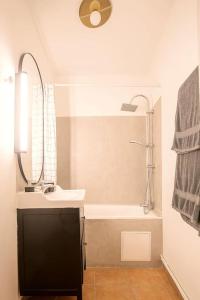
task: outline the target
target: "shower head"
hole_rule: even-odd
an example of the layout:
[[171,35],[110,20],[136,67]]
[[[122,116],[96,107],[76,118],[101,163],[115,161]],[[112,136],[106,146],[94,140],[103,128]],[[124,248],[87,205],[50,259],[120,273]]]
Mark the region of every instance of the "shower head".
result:
[[131,99],[129,103],[123,103],[121,107],[121,111],[131,112],[135,112],[138,106],[132,104],[135,99],[139,97],[139,98],[143,98],[146,102],[147,106],[147,111],[148,113],[152,113],[153,112],[151,99],[147,98],[145,95],[141,94],[136,94],[138,95],[134,95]]
[[131,112],[135,112],[138,106],[136,105],[135,105],[128,103],[123,103],[121,107],[121,111]]

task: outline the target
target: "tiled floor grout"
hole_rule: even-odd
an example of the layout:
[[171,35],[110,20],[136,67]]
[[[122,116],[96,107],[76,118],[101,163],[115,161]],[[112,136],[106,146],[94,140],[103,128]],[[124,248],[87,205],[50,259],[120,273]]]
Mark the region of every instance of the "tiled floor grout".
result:
[[94,300],[96,300],[96,273],[94,270]]
[[[84,300],[134,300],[139,300],[143,299],[154,300],[180,300],[178,293],[173,285],[167,278],[164,269],[160,268],[150,269],[140,268],[129,269],[127,273],[124,268],[109,268],[111,269],[105,268],[90,269],[90,268],[86,271],[85,278],[86,285],[85,283],[83,287]],[[65,300],[72,299],[76,300],[76,297],[69,298],[67,297],[56,297],[54,298],[45,298],[45,300]],[[31,300],[38,300],[33,297]]]

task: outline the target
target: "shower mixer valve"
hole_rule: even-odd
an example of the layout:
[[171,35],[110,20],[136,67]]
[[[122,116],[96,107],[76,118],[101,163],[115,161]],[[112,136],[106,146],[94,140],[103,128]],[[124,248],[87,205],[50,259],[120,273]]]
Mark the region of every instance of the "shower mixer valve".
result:
[[144,144],[144,143],[133,140],[131,140],[130,143],[137,144],[141,146],[143,146],[147,148],[153,148],[154,146],[154,144]]

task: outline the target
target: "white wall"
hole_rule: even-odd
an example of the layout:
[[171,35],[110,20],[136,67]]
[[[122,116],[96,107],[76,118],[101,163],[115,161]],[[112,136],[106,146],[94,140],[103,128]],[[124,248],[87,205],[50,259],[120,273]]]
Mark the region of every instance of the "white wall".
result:
[[145,100],[141,98],[135,99],[134,104],[138,104],[138,108],[134,114],[131,112],[124,112],[120,111],[121,106],[123,102],[129,103],[132,97],[137,94],[143,94],[147,96],[152,102],[153,105],[158,101],[161,95],[161,89],[158,87],[134,87],[134,83],[130,84],[124,84],[124,85],[108,83],[109,84],[94,84],[90,85],[86,84],[80,85],[74,85],[66,87],[62,87],[58,86],[55,90],[56,106],[56,114],[58,117],[71,116],[71,117],[76,116],[144,116],[146,111],[146,104]]
[[93,78],[95,75],[105,77],[105,73],[110,76],[121,74],[126,75],[128,74],[135,79],[143,79],[144,75],[148,72],[151,59],[157,45],[157,41],[162,34],[163,27],[170,7],[173,0],[145,0],[135,1],[131,0],[121,1],[112,1],[113,7],[112,14],[108,22],[104,26],[94,29],[84,26],[80,20],[78,12],[81,2],[80,0],[69,1],[63,0],[56,1],[27,0],[30,3],[36,17],[38,28],[42,35],[50,56],[55,68],[56,78],[60,81],[63,77],[68,78],[72,76],[88,76]]
[[17,231],[16,224],[16,204],[15,200],[16,188],[16,161],[14,151],[14,83],[10,83],[3,81],[10,76],[13,78],[17,68],[18,61],[20,54],[26,51],[30,51],[34,54],[38,61],[46,80],[50,80],[51,73],[47,66],[47,62],[36,31],[35,30],[30,13],[25,0],[0,0],[0,300],[15,300],[18,298],[17,267],[17,253],[16,249],[17,245],[16,235]]
[[162,89],[162,151],[163,173],[162,179],[163,215],[164,226],[163,227],[163,254],[164,258],[190,300],[200,300],[200,286],[199,282],[200,276],[200,238],[197,232],[185,223],[180,216],[171,206],[174,181],[175,161],[176,157],[175,153],[171,151],[174,129],[174,123],[178,89],[182,83],[194,69],[199,62],[198,57],[198,43],[200,40],[197,30],[197,0],[176,0],[173,7],[169,18],[166,32],[163,38],[159,49],[154,67],[157,66],[157,77],[160,81]]

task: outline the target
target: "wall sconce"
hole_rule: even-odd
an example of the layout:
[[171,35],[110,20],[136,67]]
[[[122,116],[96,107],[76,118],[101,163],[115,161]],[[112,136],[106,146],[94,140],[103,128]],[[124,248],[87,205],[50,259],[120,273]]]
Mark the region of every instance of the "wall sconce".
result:
[[110,17],[112,10],[112,6],[110,0],[83,0],[80,7],[79,11],[79,15],[81,20],[84,25],[90,28],[95,28],[101,26],[107,22]]
[[28,74],[25,72],[20,71],[19,73],[16,73],[15,78],[15,104],[16,102],[15,109],[15,152],[18,153],[24,153],[28,151],[28,109],[29,111],[28,102]]

